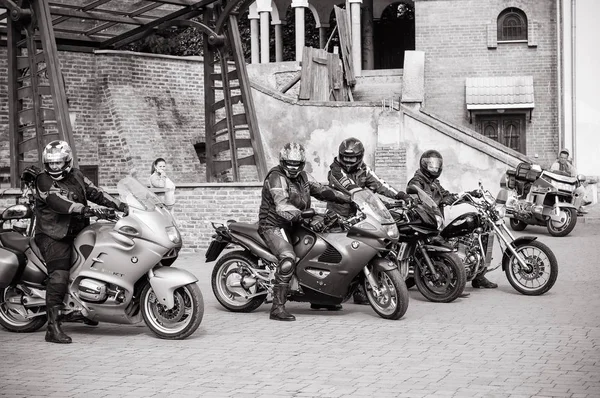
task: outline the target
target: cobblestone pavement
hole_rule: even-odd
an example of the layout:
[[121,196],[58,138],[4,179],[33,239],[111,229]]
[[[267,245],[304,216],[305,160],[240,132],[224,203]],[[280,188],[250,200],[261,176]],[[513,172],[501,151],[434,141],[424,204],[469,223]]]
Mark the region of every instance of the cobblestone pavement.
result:
[[[600,276],[598,269],[600,254],[600,223],[582,223],[566,238],[551,238],[544,228],[528,228],[525,233],[536,235],[554,250],[560,265],[559,279],[553,289],[544,296],[528,297],[515,292],[499,269],[489,274],[489,278],[500,285],[498,289],[482,291],[468,287],[471,296],[446,305],[428,302],[413,288],[410,292],[410,304],[406,315],[399,321],[382,320],[369,307],[346,303],[340,312],[311,311],[305,303],[292,303],[288,306],[297,317],[297,322],[275,322],[268,319],[269,306],[264,305],[251,314],[236,314],[225,311],[215,299],[210,286],[211,264],[203,264],[203,256],[185,254],[175,264],[196,274],[205,299],[204,319],[197,332],[185,341],[166,341],[155,338],[145,326],[67,324],[65,328],[75,341],[70,346],[44,343],[44,331],[28,334],[12,334],[0,329],[0,395],[14,397],[237,397],[591,397],[600,397]],[[501,258],[496,252],[494,263]]]

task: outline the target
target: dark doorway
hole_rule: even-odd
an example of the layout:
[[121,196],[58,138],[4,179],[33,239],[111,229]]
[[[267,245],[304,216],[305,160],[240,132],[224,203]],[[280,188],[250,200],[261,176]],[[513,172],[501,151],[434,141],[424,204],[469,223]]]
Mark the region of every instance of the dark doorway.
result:
[[521,153],[526,154],[526,114],[503,114],[501,115],[477,115],[476,119],[477,129],[481,134]]
[[375,69],[394,69],[403,68],[404,56],[404,52],[408,50],[415,50],[415,35],[414,2],[396,2],[386,7],[381,15],[380,19],[374,21],[374,41],[375,59],[374,61]]

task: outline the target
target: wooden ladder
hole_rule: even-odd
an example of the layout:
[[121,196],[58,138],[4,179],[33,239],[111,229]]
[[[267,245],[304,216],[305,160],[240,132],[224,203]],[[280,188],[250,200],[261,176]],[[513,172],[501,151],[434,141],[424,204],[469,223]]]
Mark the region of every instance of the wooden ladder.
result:
[[[237,182],[241,180],[240,166],[256,166],[259,181],[266,177],[266,162],[245,62],[236,14],[230,12],[224,35],[225,41],[220,45],[211,44],[205,35],[204,46],[204,63],[206,146],[207,181],[230,181]],[[204,25],[213,26],[212,17],[219,17],[219,8],[215,7],[204,12]]]
[[[31,165],[41,166],[43,149],[48,142],[58,139],[65,140],[70,144],[73,151],[74,165],[78,163],[73,138],[63,77],[61,73],[56,44],[49,8],[47,0],[30,1],[30,9],[22,9],[10,3],[5,3],[12,7],[7,26],[9,125],[9,137],[11,168],[11,186],[16,187],[20,185],[20,175],[25,168]],[[41,48],[36,42],[41,41]]]

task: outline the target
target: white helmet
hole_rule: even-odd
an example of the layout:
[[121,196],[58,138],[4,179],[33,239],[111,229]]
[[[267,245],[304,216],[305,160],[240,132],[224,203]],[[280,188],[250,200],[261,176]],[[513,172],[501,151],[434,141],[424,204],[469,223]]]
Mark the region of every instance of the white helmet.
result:
[[[43,149],[42,160],[46,172],[55,180],[61,180],[69,174],[73,164],[73,160],[72,151],[67,141],[55,140],[51,142]],[[49,166],[49,162],[64,162],[63,167],[59,170],[52,170]]]

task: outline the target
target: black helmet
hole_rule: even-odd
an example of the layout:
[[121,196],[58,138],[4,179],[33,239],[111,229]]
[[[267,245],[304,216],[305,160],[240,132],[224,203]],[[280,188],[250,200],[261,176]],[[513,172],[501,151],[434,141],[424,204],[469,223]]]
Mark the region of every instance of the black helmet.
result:
[[[73,163],[72,151],[67,141],[55,140],[52,141],[44,148],[42,156],[42,162],[44,165],[45,171],[55,180],[62,180],[71,170]],[[58,170],[52,170],[48,164],[53,162],[64,162],[64,165]]]
[[289,178],[295,178],[301,173],[304,168],[305,164],[305,152],[304,148],[300,143],[292,142],[285,145],[280,152],[279,157],[280,165],[285,173]]
[[347,172],[352,172],[358,169],[362,165],[364,154],[364,147],[361,141],[355,138],[351,137],[346,139],[340,144],[339,148],[339,152],[338,161],[343,168]]
[[439,177],[441,175],[443,167],[443,157],[438,151],[434,150],[427,150],[421,155],[420,162],[420,170],[427,176],[434,179]]

